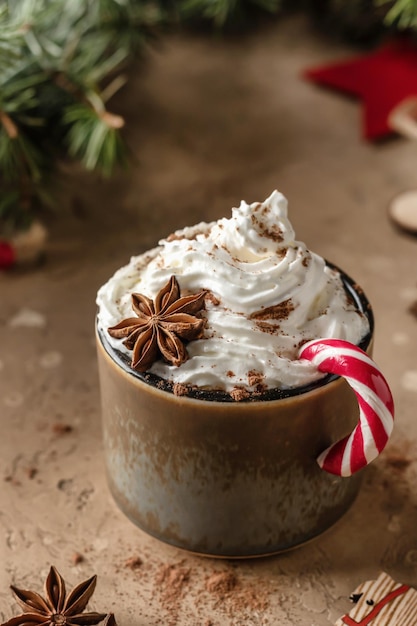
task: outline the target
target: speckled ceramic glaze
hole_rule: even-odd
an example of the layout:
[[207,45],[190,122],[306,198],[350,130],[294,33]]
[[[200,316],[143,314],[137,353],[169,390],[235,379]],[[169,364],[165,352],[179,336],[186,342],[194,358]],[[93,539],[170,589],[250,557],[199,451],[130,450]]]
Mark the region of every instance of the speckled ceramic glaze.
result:
[[[195,397],[179,396],[158,387],[145,376],[132,371],[123,356],[113,350],[102,336],[97,335],[103,418],[104,446],[109,485],[116,502],[131,520],[148,533],[168,543],[195,552],[224,557],[250,557],[274,553],[291,548],[320,534],[338,520],[353,502],[360,484],[361,473],[349,478],[342,478],[327,473],[319,468],[315,459],[326,447],[352,430],[358,419],[358,408],[354,394],[344,380],[331,376],[305,387],[283,392],[276,390],[267,393],[259,400],[240,402],[228,401],[225,396],[202,392]],[[372,314],[365,295],[344,275],[345,286],[373,326]],[[360,346],[370,351],[373,331]]]

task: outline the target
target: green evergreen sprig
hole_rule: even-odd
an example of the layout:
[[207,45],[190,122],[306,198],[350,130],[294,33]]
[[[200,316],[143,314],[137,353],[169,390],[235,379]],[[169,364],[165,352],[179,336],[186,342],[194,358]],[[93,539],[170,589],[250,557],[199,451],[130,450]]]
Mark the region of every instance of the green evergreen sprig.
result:
[[417,28],[417,0],[396,0],[393,4],[392,0],[376,0],[377,6],[391,5],[386,15],[385,21],[389,26],[394,24],[400,29]]
[[120,165],[126,163],[126,150],[118,130],[123,127],[124,121],[122,117],[108,112],[103,107],[102,114],[85,104],[75,104],[67,108],[63,121],[70,126],[68,137],[69,154],[73,157],[79,159],[88,170],[100,169],[104,175],[110,175],[116,162]]
[[330,14],[333,20],[346,25],[346,30],[362,33],[363,37],[376,30],[374,26],[417,29],[417,0],[319,0],[146,0],[0,0],[0,235],[28,224],[37,206],[43,202],[45,180],[52,171],[57,158],[76,158],[88,169],[110,175],[118,165],[123,165],[127,162],[126,151],[121,135],[124,119],[108,108],[111,98],[125,83],[128,64],[132,57],[141,53],[167,24],[176,24],[181,20],[204,21],[219,29],[246,20],[250,22],[254,11],[274,13],[281,9],[321,7],[315,11],[319,17]]
[[156,28],[163,20],[163,13],[155,2],[132,0],[70,0],[0,0],[0,160],[0,233],[29,222],[37,201],[39,186],[53,166],[54,158],[68,155],[78,159],[88,168],[110,174],[116,166],[127,162],[119,130],[124,126],[124,119],[106,110],[106,103],[126,81],[122,73],[130,57],[153,35]]
[[204,20],[212,23],[216,28],[220,28],[237,21],[242,22],[248,14],[255,9],[271,13],[275,13],[281,7],[281,0],[182,0],[179,4],[179,13],[185,19],[195,19]]

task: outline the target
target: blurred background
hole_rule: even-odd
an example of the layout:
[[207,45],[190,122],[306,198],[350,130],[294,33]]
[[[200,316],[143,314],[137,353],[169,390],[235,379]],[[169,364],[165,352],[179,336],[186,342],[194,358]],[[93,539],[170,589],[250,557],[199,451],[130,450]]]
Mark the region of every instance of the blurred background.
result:
[[[0,563],[0,622],[18,613],[8,588],[11,582],[39,591],[52,563],[72,585],[97,572],[99,579],[93,608],[115,611],[119,625],[154,626],[330,626],[351,607],[348,598],[357,585],[385,570],[397,580],[417,587],[417,428],[415,418],[417,383],[416,342],[417,276],[415,228],[399,228],[390,217],[389,206],[400,193],[417,187],[417,145],[390,124],[392,110],[417,93],[417,1],[339,0],[153,0],[0,0]],[[286,195],[297,238],[356,278],[373,304],[376,321],[374,357],[391,384],[397,408],[396,427],[391,445],[367,471],[360,496],[346,517],[323,537],[295,552],[254,562],[215,562],[179,552],[144,535],[117,510],[107,490],[102,458],[99,395],[94,336],[96,290],[131,257],[155,246],[160,238],[184,226],[229,216],[233,205],[265,200],[276,187]],[[212,574],[233,572],[238,587],[222,595],[206,587]],[[172,596],[164,570],[180,580]]]
[[[160,130],[171,123],[167,135],[178,133],[176,145],[202,140],[202,130],[192,125],[202,107],[206,108],[200,122],[208,131],[203,143],[214,141],[216,134],[223,139],[224,175],[233,170],[233,154],[241,155],[241,147],[233,146],[233,140],[243,142],[248,131],[245,95],[257,92],[251,74],[253,68],[251,50],[255,38],[278,37],[301,42],[306,33],[294,31],[295,18],[310,33],[326,42],[338,41],[360,50],[371,50],[399,33],[413,40],[417,21],[417,3],[413,0],[355,0],[348,2],[337,0],[165,0],[79,0],[69,3],[62,0],[2,0],[0,8],[0,236],[3,242],[1,265],[12,264],[13,256],[25,255],[13,243],[16,235],[28,229],[38,215],[50,211],[56,221],[65,209],[57,198],[63,186],[62,173],[89,171],[107,178],[127,167],[126,182],[145,173],[139,164],[149,158],[149,149],[134,133],[147,134],[153,122]],[[149,84],[154,81],[161,66],[171,84],[160,103],[154,94],[149,95]],[[201,50],[206,45],[206,52],[196,65],[191,51],[176,59],[179,49],[171,44],[182,37]],[[161,161],[156,168],[161,176],[166,175],[168,150],[162,150]],[[45,232],[38,228],[33,231],[33,245],[43,246]],[[271,132],[276,132],[283,111],[276,110],[277,118],[270,125]],[[250,140],[252,149],[264,140],[260,132]],[[222,63],[235,66],[232,83]],[[281,77],[281,91],[288,91],[285,77]],[[180,66],[184,74],[178,84],[176,75]],[[199,159],[194,145],[189,158]],[[263,69],[261,65],[255,72],[258,82]],[[285,116],[280,131],[288,132]],[[6,241],[12,242],[12,251],[5,248]],[[271,83],[279,77],[271,73]],[[187,108],[194,112],[189,120]],[[277,51],[275,63],[281,62]],[[302,69],[294,66],[287,71]]]

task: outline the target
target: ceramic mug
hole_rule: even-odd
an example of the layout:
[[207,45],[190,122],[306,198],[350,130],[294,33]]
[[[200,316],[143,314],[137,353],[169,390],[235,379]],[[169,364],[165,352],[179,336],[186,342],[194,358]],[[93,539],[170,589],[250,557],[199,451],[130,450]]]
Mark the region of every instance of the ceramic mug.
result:
[[[360,401],[345,378],[330,373],[311,384],[288,390],[270,390],[253,401],[233,402],[225,392],[196,391],[190,396],[178,396],[166,390],[161,378],[132,371],[127,357],[111,347],[103,333],[97,332],[97,341],[102,404],[104,447],[109,487],[117,504],[132,521],[149,534],[175,546],[194,552],[221,557],[251,557],[276,553],[296,546],[320,534],[336,522],[349,508],[358,492],[362,471],[348,477],[330,473],[319,466],[316,459],[328,447],[353,431],[357,439],[364,435],[357,425]],[[341,272],[345,288],[359,310],[368,318],[370,330],[359,347],[370,354],[373,340],[373,314],[367,298],[351,279]],[[341,444],[347,452],[352,445],[352,441]]]

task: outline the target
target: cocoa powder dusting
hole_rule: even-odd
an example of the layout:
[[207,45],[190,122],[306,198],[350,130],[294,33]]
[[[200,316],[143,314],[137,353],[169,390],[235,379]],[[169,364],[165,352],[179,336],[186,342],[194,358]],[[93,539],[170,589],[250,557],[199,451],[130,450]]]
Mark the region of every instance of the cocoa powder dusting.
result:
[[247,609],[251,611],[265,611],[269,604],[269,600],[267,596],[263,590],[250,587],[241,590],[237,595],[235,601],[235,605],[237,609]]
[[141,567],[143,563],[142,559],[140,557],[136,556],[132,556],[125,561],[125,567],[131,569],[131,570],[135,570]]
[[256,370],[252,370],[248,372],[248,384],[251,386],[255,386],[262,385],[264,380],[264,375]]
[[175,383],[173,386],[173,394],[176,396],[184,396],[188,395],[189,391],[188,387],[186,385],[179,383]]
[[25,472],[28,478],[32,480],[38,473],[38,469],[34,467],[30,467],[26,468]]
[[264,585],[262,587],[252,583],[245,583],[242,579],[238,578],[232,570],[212,573],[206,580],[205,589],[216,598],[216,606],[220,603],[226,614],[235,616],[246,611],[262,611],[266,609],[269,604],[268,594]]
[[206,291],[205,299],[206,301],[211,303],[214,306],[218,306],[220,303],[220,299],[215,296],[211,291]]
[[73,431],[73,427],[71,425],[63,423],[57,422],[56,423],[52,425],[52,430],[54,434],[58,436],[62,436],[70,433]]
[[249,391],[242,387],[235,386],[229,393],[233,400],[238,401],[236,402],[241,401],[247,399],[250,395]]
[[192,234],[188,235],[184,233],[175,233],[177,232],[172,233],[166,237],[166,241],[170,242],[174,241],[178,241],[186,239],[191,241],[197,239],[195,238],[199,235],[203,235],[206,239],[209,235],[209,232],[208,232],[204,230],[194,230],[193,228]]
[[71,562],[74,566],[84,562],[85,558],[82,554],[78,552],[74,552],[71,556]]
[[[272,225],[269,229],[265,224],[265,223],[257,219],[257,218],[253,213],[250,218],[253,225],[258,225],[261,235],[277,243],[281,243],[284,239],[282,232],[278,225]],[[263,210],[262,213],[264,215],[268,213],[268,211]]]
[[210,593],[214,593],[219,595],[223,598],[227,595],[236,587],[237,583],[237,578],[233,572],[219,572],[211,575],[207,578],[206,583],[206,588]]
[[191,569],[175,565],[164,564],[159,567],[155,577],[155,583],[161,588],[162,598],[164,602],[174,606],[180,601],[183,596],[184,590],[184,586],[188,583],[190,576],[190,570]]
[[283,241],[283,236],[281,231],[278,226],[276,226],[271,229],[264,229],[263,231],[264,235],[275,242],[279,243]]
[[280,325],[278,324],[274,324],[263,321],[256,321],[256,326],[263,332],[268,333],[272,335],[278,333],[280,329]]
[[287,319],[289,315],[294,309],[294,305],[291,298],[274,305],[261,309],[252,313],[249,317],[251,319],[264,321],[265,320],[280,320]]

